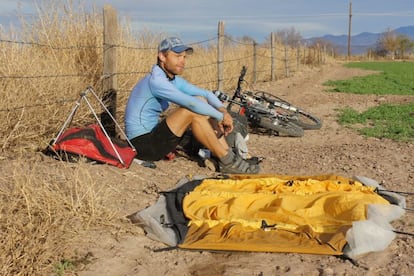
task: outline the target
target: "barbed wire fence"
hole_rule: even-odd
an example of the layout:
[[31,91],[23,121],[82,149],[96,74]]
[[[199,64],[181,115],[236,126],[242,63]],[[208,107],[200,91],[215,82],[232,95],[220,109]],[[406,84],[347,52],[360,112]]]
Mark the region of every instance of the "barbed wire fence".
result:
[[[232,63],[240,61],[244,61],[250,58],[253,64],[259,64],[261,59],[275,60],[283,64],[284,72],[271,73],[269,69],[265,69],[263,65],[261,69],[254,66],[252,73],[254,82],[263,81],[272,81],[277,80],[277,77],[266,79],[257,77],[262,73],[267,73],[274,76],[289,77],[300,69],[301,64],[309,64],[316,66],[324,63],[323,57],[326,52],[321,52],[321,49],[311,48],[308,49],[303,48],[301,53],[301,48],[291,49],[286,46],[282,49],[278,49],[281,55],[271,56],[265,53],[261,53],[257,51],[257,47],[268,49],[266,46],[258,46],[254,43],[248,43],[236,40],[226,35],[224,39],[238,44],[252,47],[252,54],[234,59],[223,60],[222,63]],[[32,79],[59,78],[68,78],[91,77],[87,74],[72,73],[74,74],[53,74],[45,75],[41,74],[25,75],[0,75],[0,80],[9,79],[9,80]],[[55,47],[48,45],[31,42],[4,40],[0,39],[0,44],[9,43],[17,44],[26,46],[43,47],[47,47],[57,51],[62,50],[88,48],[103,48],[103,46],[86,46],[78,45],[63,47]],[[119,75],[137,75],[149,73],[148,68],[143,68],[143,71],[113,72],[110,76]],[[132,50],[156,50],[156,48],[146,48],[123,45],[112,45],[113,48],[122,48]],[[26,105],[0,109],[0,113],[22,108],[36,107],[40,105]],[[217,66],[218,62],[188,67],[185,69],[188,71],[202,67]],[[217,83],[221,80],[233,80],[239,77],[235,75],[227,78],[218,79],[210,82]],[[191,43],[191,45],[201,44],[207,42],[211,42],[215,39],[209,39],[207,40]],[[65,99],[63,100],[57,100],[56,103],[60,103],[63,101],[72,101],[75,99]],[[196,85],[205,85],[207,82],[195,82]],[[291,55],[296,51],[296,58]],[[313,62],[306,62],[307,58]],[[311,53],[306,54],[306,49]],[[100,77],[109,77],[109,75],[105,76],[103,75]],[[306,56],[311,54],[311,58]]]
[[[268,81],[274,81],[280,78],[287,78],[298,72],[303,65],[318,66],[325,62],[326,50],[320,47],[305,47],[298,44],[296,48],[274,43],[273,34],[270,35],[271,39],[270,44],[259,44],[251,40],[238,40],[224,33],[224,22],[219,22],[219,30],[217,36],[200,41],[192,42],[191,46],[203,49],[215,47],[217,54],[216,61],[202,62],[186,67],[186,76],[191,76],[193,72],[200,72],[193,75],[201,75],[208,70],[215,70],[217,74],[215,79],[201,78],[189,78],[192,83],[206,88],[222,90],[235,84],[238,77],[238,71],[227,69],[232,68],[240,68],[245,64],[250,68],[249,72],[252,83]],[[116,49],[121,49],[126,52],[132,51],[145,52],[149,51],[156,52],[156,47],[146,46],[142,47],[133,45],[120,44],[115,38],[114,30],[108,30],[112,26],[104,25],[104,33],[111,32],[113,37],[108,41],[103,40],[103,45],[78,45],[56,46],[49,44],[30,41],[24,41],[0,39],[0,49],[11,45],[21,48],[38,48],[45,49],[43,53],[56,55],[64,51],[94,51],[101,55],[103,62],[103,72],[87,72],[83,71],[48,74],[39,73],[25,74],[0,72],[0,81],[14,82],[42,80],[60,80],[64,79],[79,80],[92,79],[94,85],[102,88],[100,95],[104,96],[107,91],[117,92],[127,94],[132,87],[118,86],[118,77],[128,78],[146,75],[149,71],[150,67],[144,64],[136,69],[128,71],[123,71],[114,66],[119,58],[116,54]],[[5,117],[15,116],[8,113],[50,106],[54,106],[58,109],[62,104],[74,103],[78,98],[67,96],[57,99],[48,96],[46,101],[38,102],[17,104],[13,106],[0,105],[0,114]],[[236,47],[240,47],[244,49],[243,53],[235,55],[231,49]],[[116,96],[114,102],[107,102],[109,106],[114,105],[111,110],[116,114]],[[8,94],[6,84],[1,93]],[[124,53],[122,57],[127,57],[129,53]],[[102,84],[109,79],[109,84]],[[113,12],[109,16],[117,16]],[[113,51],[108,57],[107,53]],[[108,71],[108,66],[112,69]],[[7,147],[3,143],[3,148]]]

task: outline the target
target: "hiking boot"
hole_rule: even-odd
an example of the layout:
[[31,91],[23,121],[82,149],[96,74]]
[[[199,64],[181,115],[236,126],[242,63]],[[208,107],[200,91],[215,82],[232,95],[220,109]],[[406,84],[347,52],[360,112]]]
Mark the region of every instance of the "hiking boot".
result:
[[241,157],[236,154],[235,154],[232,162],[228,164],[225,164],[221,162],[219,162],[219,168],[220,172],[224,173],[235,174],[255,174],[259,173],[260,169],[260,168],[259,164],[257,164],[251,163],[245,160]]
[[258,157],[254,156],[246,159],[243,159],[249,163],[249,164],[253,164],[257,165],[261,163],[264,159],[263,157]]

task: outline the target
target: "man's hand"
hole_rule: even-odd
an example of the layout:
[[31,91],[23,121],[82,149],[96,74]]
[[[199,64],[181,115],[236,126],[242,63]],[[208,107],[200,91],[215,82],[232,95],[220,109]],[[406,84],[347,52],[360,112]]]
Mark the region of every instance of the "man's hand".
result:
[[229,114],[225,108],[220,108],[219,111],[223,113],[223,120],[218,123],[218,126],[221,132],[226,136],[233,131],[233,119],[231,115]]

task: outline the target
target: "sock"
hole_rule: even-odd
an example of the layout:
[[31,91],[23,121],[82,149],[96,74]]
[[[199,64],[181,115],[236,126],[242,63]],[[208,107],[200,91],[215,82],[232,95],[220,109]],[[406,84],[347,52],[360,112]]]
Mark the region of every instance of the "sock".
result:
[[233,162],[234,158],[234,153],[230,147],[226,155],[220,158],[220,162],[224,164],[225,165],[227,165]]

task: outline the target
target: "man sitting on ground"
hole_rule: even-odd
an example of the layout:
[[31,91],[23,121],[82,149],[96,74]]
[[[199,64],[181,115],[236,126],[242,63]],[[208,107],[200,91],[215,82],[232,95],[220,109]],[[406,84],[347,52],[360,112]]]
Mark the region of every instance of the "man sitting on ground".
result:
[[[182,75],[186,61],[186,55],[193,53],[193,48],[186,45],[178,38],[172,37],[162,40],[158,47],[157,63],[147,75],[135,85],[129,97],[125,114],[125,122],[126,134],[137,151],[137,158],[146,161],[159,161],[176,148],[183,136],[186,130],[190,128],[195,138],[210,151],[218,161],[220,173],[241,173],[254,174],[260,172],[259,164],[251,164],[233,152],[226,142],[224,136],[228,135],[233,129],[233,119],[221,102],[213,93],[191,84],[178,75]],[[173,103],[179,106],[163,119],[160,118],[164,111],[169,107],[169,103]]]

